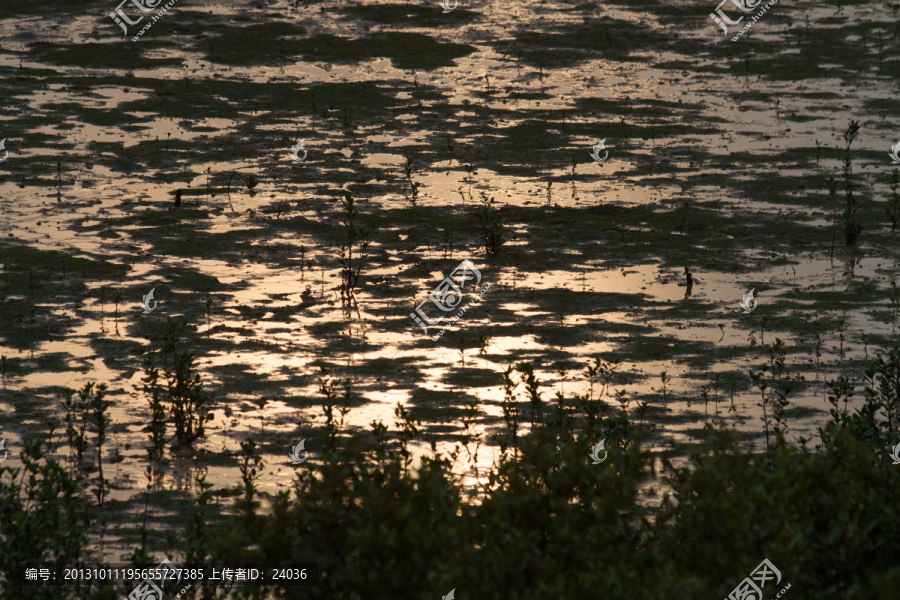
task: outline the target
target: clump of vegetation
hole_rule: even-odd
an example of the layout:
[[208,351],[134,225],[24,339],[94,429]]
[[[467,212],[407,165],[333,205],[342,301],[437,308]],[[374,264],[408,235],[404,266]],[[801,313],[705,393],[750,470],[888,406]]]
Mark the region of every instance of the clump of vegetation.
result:
[[63,404],[66,412],[65,416],[66,430],[70,452],[74,452],[75,463],[80,465],[88,446],[86,434],[89,418],[89,408],[83,401],[81,395],[75,398],[76,390],[64,389],[63,393],[64,397]]
[[[363,226],[357,225],[357,213],[352,196],[348,191],[342,200],[344,239],[340,248],[341,279],[340,294],[342,306],[346,307],[356,305],[356,298],[355,291],[358,286],[361,271],[366,260],[365,252],[370,242],[367,239],[370,232]],[[354,257],[354,247],[359,247],[359,254]]]
[[503,244],[505,235],[505,229],[501,222],[501,218],[498,211],[493,210],[492,207],[495,201],[493,197],[488,197],[486,193],[480,191],[480,200],[482,204],[479,214],[480,227],[484,250],[487,255],[494,255],[499,253],[501,245]]
[[116,598],[108,594],[103,595],[93,582],[80,581],[66,586],[16,585],[16,580],[22,576],[15,571],[24,564],[60,563],[70,567],[83,566],[89,562],[87,554],[88,541],[87,530],[91,516],[83,481],[77,472],[71,473],[61,464],[46,454],[49,443],[39,440],[24,440],[22,449],[18,456],[22,463],[21,469],[0,465],[0,566],[0,597],[24,600],[99,598]]
[[[169,317],[161,350],[147,353],[145,363],[144,391],[151,406],[151,448],[148,452],[151,458],[157,460],[162,457],[162,438],[165,433],[165,426],[160,417],[160,404],[168,405],[169,411],[175,426],[175,445],[187,445],[204,436],[204,422],[212,418],[207,408],[209,402],[200,377],[194,366],[194,354],[184,348],[182,339],[187,328],[186,322],[175,322]],[[163,381],[160,382],[158,367],[161,361]]]
[[[329,375],[329,370],[325,365],[320,365],[319,390],[324,397],[322,408],[325,418],[324,428],[326,439],[323,451],[328,456],[337,450],[337,440],[343,427],[345,417],[350,411],[349,406],[352,395],[352,381],[348,378],[337,381]],[[343,390],[343,406],[338,407],[338,384]],[[336,412],[341,416],[336,418]]]
[[859,131],[859,122],[851,120],[844,134],[846,145],[844,160],[843,171],[845,186],[845,202],[844,215],[845,237],[846,245],[855,245],[862,229],[861,225],[856,220],[859,201],[853,192],[856,186],[853,181],[852,160],[850,148],[852,143]]
[[408,155],[404,155],[405,163],[404,169],[408,187],[408,196],[413,206],[415,206],[419,194],[418,190],[420,183],[413,181],[412,177],[415,171],[413,165],[412,158]]
[[749,375],[753,383],[760,392],[761,400],[759,405],[763,411],[762,421],[764,425],[767,453],[770,448],[770,436],[769,427],[774,423],[774,433],[777,441],[782,439],[787,429],[784,417],[785,410],[789,402],[787,398],[792,392],[797,381],[801,381],[802,377],[799,373],[794,380],[786,370],[786,350],[783,341],[776,337],[775,342],[769,347],[769,362],[761,364],[759,372],[754,372],[751,368]]
[[[812,449],[804,438],[796,448],[787,442],[776,417],[776,441],[763,453],[745,445],[737,431],[706,424],[708,443],[675,466],[668,453],[654,454],[644,449],[645,430],[632,422],[631,401],[622,389],[614,393],[620,407],[614,410],[602,397],[557,395],[549,413],[540,418],[539,384],[531,362],[509,366],[499,378],[504,387],[505,449],[492,468],[475,470],[480,494],[473,502],[452,465],[459,452],[440,457],[435,446],[414,465],[411,441],[419,435],[416,416],[399,404],[393,443],[384,424],[372,422],[372,432],[341,436],[332,416],[327,450],[297,473],[294,488],[264,502],[255,482],[262,463],[252,441],[241,444],[243,496],[221,526],[209,526],[219,509],[203,474],[196,475],[198,494],[182,535],[168,540],[184,564],[215,563],[318,564],[317,586],[242,586],[236,591],[207,581],[188,592],[193,598],[261,598],[265,592],[284,598],[366,597],[374,588],[396,597],[415,597],[425,590],[476,589],[486,598],[588,597],[602,587],[610,598],[726,596],[765,557],[779,568],[786,582],[811,597],[862,600],[894,598],[900,576],[894,557],[900,552],[900,513],[885,508],[900,504],[900,482],[884,448],[900,436],[900,346],[870,361],[865,374],[865,402],[851,414],[846,386],[834,399],[845,404],[819,432],[820,443]],[[0,467],[0,594],[27,600],[49,598],[46,587],[12,588],[13,561],[85,563],[83,486],[58,464],[41,456],[41,442],[27,442],[22,458],[26,474]],[[783,343],[776,338],[761,376],[768,392],[789,381]],[[89,585],[53,588],[53,598],[115,598],[112,593]],[[614,365],[597,358],[586,374],[592,383],[603,381],[603,394],[613,381]],[[468,448],[479,414],[477,400],[466,405],[463,438],[470,461],[479,455]],[[350,382],[334,382],[324,370],[321,387],[332,415],[341,383],[348,398]],[[591,447],[604,435],[609,458],[599,465],[590,460]],[[534,413],[529,430],[520,432],[520,417],[528,402]],[[841,536],[821,536],[823,521],[839,528]],[[526,391],[524,402],[516,398],[516,371]],[[146,563],[150,557],[142,545],[131,560]],[[822,494],[821,473],[829,474],[829,494]],[[777,406],[778,392],[765,402]]]
[[[765,557],[779,568],[787,582],[813,596],[859,600],[890,597],[900,578],[893,556],[900,550],[900,516],[883,508],[900,502],[900,487],[881,443],[866,443],[847,419],[820,429],[821,444],[814,449],[790,447],[782,434],[764,454],[746,448],[736,431],[707,424],[710,444],[676,467],[663,455],[663,499],[648,502],[642,488],[655,477],[654,456],[642,448],[643,431],[629,423],[629,401],[617,391],[621,408],[614,411],[600,398],[598,433],[606,430],[610,460],[594,466],[588,455],[596,438],[590,435],[588,414],[574,412],[590,405],[560,393],[548,418],[534,418],[530,431],[521,435],[513,373],[519,370],[526,388],[537,388],[521,364],[502,373],[506,449],[490,474],[479,473],[483,495],[468,503],[449,460],[432,451],[416,469],[407,470],[404,452],[410,433],[400,435],[400,448],[384,451],[385,428],[381,426],[374,441],[354,434],[312,470],[299,476],[292,495],[281,493],[267,515],[256,515],[250,530],[246,514],[232,518],[217,543],[218,559],[319,564],[319,585],[314,588],[279,587],[275,593],[283,598],[361,596],[376,586],[392,596],[413,596],[428,588],[440,592],[464,585],[489,598],[587,597],[599,587],[610,590],[609,598],[662,597],[692,598],[703,594],[725,596]],[[783,365],[784,347],[777,339],[771,348],[765,376],[771,385],[789,378]],[[842,536],[821,538],[822,521],[840,524]],[[829,494],[821,494],[821,471],[839,483]],[[402,559],[409,569],[401,573],[387,568]],[[889,424],[874,421],[880,435],[889,436]],[[832,569],[833,556],[840,556],[848,568]],[[785,535],[796,542],[788,550]]]
[[263,460],[258,452],[256,443],[251,439],[240,442],[241,454],[240,474],[243,485],[241,489],[243,496],[237,504],[238,508],[251,513],[260,504],[253,499],[258,491],[256,481],[263,464]]
[[156,354],[148,353],[145,357],[145,376],[142,380],[144,392],[150,405],[151,415],[148,434],[151,444],[147,450],[151,471],[163,461],[165,449],[166,423],[166,413],[165,406],[162,401],[162,389],[159,383],[159,372],[156,366]]
[[453,243],[453,239],[451,231],[447,227],[443,227],[443,236],[441,242],[441,247],[443,254],[443,258],[447,259],[449,254],[452,249]]
[[531,410],[530,411],[532,426],[543,423],[542,401],[539,389],[539,383],[536,378],[533,366],[527,362],[523,362],[516,365],[516,370],[520,375],[529,398]]
[[83,406],[87,406],[90,410],[91,421],[95,428],[96,435],[98,478],[98,485],[95,491],[99,506],[103,506],[104,499],[106,492],[106,486],[103,471],[103,459],[102,448],[105,441],[107,428],[110,424],[110,419],[107,413],[110,403],[104,399],[108,385],[101,383],[94,389],[94,383],[88,383],[79,393],[80,399]]

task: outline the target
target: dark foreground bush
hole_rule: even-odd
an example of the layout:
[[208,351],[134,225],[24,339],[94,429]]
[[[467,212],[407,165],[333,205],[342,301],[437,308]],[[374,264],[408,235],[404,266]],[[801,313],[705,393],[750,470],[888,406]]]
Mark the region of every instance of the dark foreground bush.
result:
[[725,598],[766,557],[782,572],[780,585],[769,582],[763,597],[772,599],[788,582],[791,586],[784,597],[851,600],[897,599],[900,579],[900,467],[892,465],[884,450],[860,443],[845,429],[831,424],[823,433],[824,444],[815,451],[777,443],[768,456],[740,450],[733,430],[716,430],[714,446],[663,478],[670,488],[662,504],[638,493],[644,484],[652,484],[652,458],[635,444],[614,446],[606,462],[594,466],[588,458],[589,440],[552,427],[544,427],[524,438],[518,462],[505,461],[491,479],[491,491],[477,504],[464,502],[445,461],[427,458],[416,473],[405,473],[398,455],[376,463],[364,457],[359,439],[299,478],[292,499],[283,493],[271,514],[237,516],[220,542],[222,558],[268,562],[314,562],[319,564],[321,583],[316,587],[285,588],[277,593],[277,598],[438,598],[455,588],[457,598],[498,599],[564,598],[655,599]]
[[91,583],[69,585],[64,589],[48,586],[13,587],[17,564],[26,563],[35,564],[57,562],[73,567],[82,566],[88,541],[85,531],[89,522],[88,493],[80,479],[71,475],[60,463],[44,455],[45,445],[39,441],[25,441],[20,457],[22,468],[0,467],[0,593],[0,598],[31,600],[50,600],[84,598],[113,598],[103,594]]
[[[196,509],[180,538],[181,564],[252,562],[270,564],[318,563],[320,581],[317,586],[275,587],[234,586],[229,597],[348,600],[402,598],[435,600],[455,589],[455,598],[486,600],[565,598],[712,600],[726,598],[766,558],[782,573],[780,583],[769,582],[760,600],[774,598],[787,585],[786,600],[896,600],[900,595],[900,467],[891,463],[888,446],[896,444],[899,352],[873,362],[867,373],[864,405],[852,415],[835,410],[816,447],[787,445],[779,429],[772,444],[762,453],[742,446],[736,431],[710,425],[710,446],[685,458],[654,455],[641,448],[641,434],[624,409],[617,411],[591,395],[570,400],[558,395],[556,405],[541,410],[539,392],[530,390],[535,428],[525,436],[517,432],[516,414],[523,420],[529,401],[516,404],[512,392],[503,403],[509,429],[500,437],[507,456],[482,480],[474,501],[447,459],[431,454],[410,470],[408,443],[417,430],[408,412],[398,410],[402,428],[399,447],[389,448],[380,423],[372,436],[341,437],[329,417],[327,452],[299,467],[294,489],[264,503],[255,486],[255,444],[244,445],[243,494],[223,526],[214,525],[209,484],[201,484]],[[74,565],[86,559],[85,516],[100,508],[83,503],[84,486],[31,442],[25,446],[23,471],[0,470],[0,598],[108,599],[109,590],[70,587],[11,589],[8,582],[15,561],[61,561]],[[225,598],[228,591],[208,583],[188,589],[182,600]],[[588,455],[602,436],[609,451],[605,461],[594,465]],[[141,563],[156,564],[142,549],[134,555]]]

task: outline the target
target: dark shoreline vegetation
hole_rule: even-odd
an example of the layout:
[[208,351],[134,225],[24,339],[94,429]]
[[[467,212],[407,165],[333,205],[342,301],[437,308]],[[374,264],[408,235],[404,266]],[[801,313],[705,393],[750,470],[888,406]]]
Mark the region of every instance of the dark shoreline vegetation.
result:
[[[740,434],[715,418],[706,423],[710,443],[682,460],[677,444],[657,455],[643,447],[646,403],[631,409],[626,398],[611,392],[617,365],[597,358],[585,369],[591,392],[542,400],[531,363],[511,364],[503,374],[505,427],[494,436],[503,458],[477,474],[475,491],[450,469],[456,460],[476,460],[480,443],[469,434],[479,406],[473,402],[462,419],[465,435],[450,456],[439,456],[434,445],[415,467],[410,445],[420,436],[416,419],[398,403],[395,439],[379,421],[366,434],[341,432],[353,392],[351,380],[335,380],[322,365],[320,382],[325,438],[320,457],[299,468],[292,488],[267,497],[257,487],[263,461],[252,438],[241,444],[241,480],[231,509],[221,506],[200,468],[191,507],[183,511],[180,531],[160,541],[146,526],[149,503],[164,464],[167,411],[182,447],[202,436],[204,391],[181,339],[185,325],[171,322],[160,353],[147,354],[144,384],[152,412],[141,545],[130,555],[133,566],[155,567],[163,551],[175,564],[318,564],[319,585],[302,587],[195,585],[181,597],[192,599],[434,597],[453,588],[477,598],[593,597],[600,589],[606,599],[723,597],[765,557],[804,598],[893,600],[900,585],[900,481],[887,453],[892,443],[900,443],[900,345],[871,359],[864,374],[828,381],[831,420],[819,430],[819,442],[786,443],[783,408],[794,382],[785,372],[782,340],[769,347],[769,362],[750,372],[764,409],[767,447],[761,453],[743,445]],[[5,597],[20,599],[117,599],[131,589],[89,584],[54,587],[12,585],[16,563],[104,566],[92,560],[90,531],[107,520],[101,469],[92,501],[83,462],[87,446],[103,447],[104,433],[103,385],[89,384],[77,394],[67,393],[66,432],[71,460],[61,462],[47,455],[47,437],[25,440],[21,469],[0,466],[0,585]],[[592,445],[605,439],[610,459],[596,466],[587,460]],[[851,412],[848,407],[855,393],[863,403]],[[619,407],[603,399],[617,396]]]

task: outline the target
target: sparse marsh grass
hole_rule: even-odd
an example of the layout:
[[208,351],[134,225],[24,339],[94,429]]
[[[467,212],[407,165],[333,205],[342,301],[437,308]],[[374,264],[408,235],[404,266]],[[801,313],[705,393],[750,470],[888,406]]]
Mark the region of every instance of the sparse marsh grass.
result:
[[[453,232],[453,248],[440,244],[444,260],[485,253],[484,232],[478,221],[461,209],[457,195],[448,203],[425,166],[449,157],[450,178],[460,176],[462,203],[476,201],[478,191],[486,189],[501,202],[504,225],[525,233],[490,257],[490,276],[504,280],[513,274],[531,279],[548,273],[549,288],[516,281],[517,287],[502,288],[502,302],[483,306],[484,324],[497,339],[507,338],[503,360],[513,364],[531,360],[542,392],[559,387],[537,358],[540,354],[554,362],[594,354],[593,344],[607,344],[647,373],[618,373],[614,389],[626,387],[625,410],[607,408],[606,416],[628,417],[628,441],[635,431],[634,407],[643,392],[647,397],[645,440],[659,447],[668,428],[691,439],[692,446],[672,452],[685,456],[719,442],[712,432],[699,428],[705,416],[697,411],[661,410],[657,394],[646,392],[660,370],[676,373],[670,362],[691,369],[683,378],[680,373],[661,397],[672,406],[703,395],[683,391],[695,382],[710,386],[706,368],[716,360],[727,361],[729,369],[741,375],[723,381],[723,402],[731,398],[730,420],[739,425],[744,418],[752,429],[745,439],[760,442],[757,418],[748,404],[746,367],[762,359],[762,340],[750,349],[743,342],[749,330],[760,337],[760,319],[732,320],[732,300],[712,293],[714,278],[720,274],[766,273],[776,255],[794,255],[799,263],[813,262],[827,251],[827,232],[817,223],[822,198],[807,198],[798,188],[813,189],[821,174],[797,172],[813,162],[814,146],[796,147],[794,141],[808,136],[802,125],[820,117],[819,110],[837,110],[842,103],[865,106],[866,122],[892,122],[895,109],[889,98],[873,99],[866,91],[876,79],[861,68],[873,59],[859,48],[871,49],[876,40],[859,40],[869,27],[897,30],[894,23],[885,23],[891,11],[875,12],[863,20],[841,16],[810,24],[796,54],[786,53],[777,27],[753,43],[755,55],[745,62],[741,56],[724,56],[715,61],[693,60],[707,52],[692,35],[672,39],[665,28],[648,28],[647,14],[657,15],[663,25],[684,24],[684,9],[653,2],[628,18],[591,15],[588,4],[573,6],[550,2],[538,12],[553,23],[547,30],[516,23],[497,38],[496,31],[504,28],[503,15],[463,6],[444,17],[434,8],[392,4],[377,6],[326,6],[315,3],[292,6],[290,18],[273,13],[263,19],[252,6],[233,23],[221,14],[181,9],[177,29],[207,61],[195,71],[186,69],[167,80],[156,73],[184,67],[180,57],[169,56],[172,46],[163,29],[158,39],[142,39],[141,47],[111,56],[104,44],[27,43],[22,53],[26,65],[2,67],[15,93],[7,96],[7,106],[22,117],[16,121],[30,147],[53,145],[64,152],[81,153],[86,143],[98,167],[91,174],[81,173],[73,159],[60,165],[55,157],[36,155],[32,161],[6,161],[4,168],[4,215],[14,217],[21,206],[33,205],[56,219],[64,237],[70,231],[86,240],[103,240],[103,256],[79,242],[75,250],[45,250],[45,255],[19,260],[43,240],[12,228],[0,243],[5,279],[0,285],[0,333],[9,367],[4,383],[11,389],[2,399],[15,409],[2,419],[3,430],[34,432],[49,409],[47,397],[55,393],[50,376],[95,368],[101,363],[115,374],[108,380],[113,388],[128,388],[128,374],[140,370],[141,341],[159,334],[167,315],[160,311],[146,318],[133,316],[132,290],[123,308],[123,331],[130,339],[114,345],[105,338],[111,328],[83,309],[89,289],[120,289],[113,271],[128,279],[147,266],[167,284],[165,309],[171,315],[207,325],[207,335],[190,343],[221,363],[204,369],[204,385],[235,408],[235,419],[248,420],[236,407],[265,397],[289,396],[288,405],[304,411],[315,405],[314,392],[301,391],[315,385],[315,375],[304,361],[315,356],[354,356],[354,366],[334,377],[355,376],[356,404],[378,397],[390,380],[396,394],[409,394],[413,405],[408,412],[421,418],[420,428],[435,433],[426,440],[440,442],[457,435],[465,409],[488,387],[500,384],[490,378],[501,358],[491,352],[478,355],[467,349],[464,370],[452,353],[447,366],[429,350],[402,358],[367,360],[365,353],[383,350],[385,334],[404,341],[410,320],[396,307],[406,300],[410,285],[446,268],[427,252],[439,247],[441,224]],[[862,348],[841,347],[841,337],[834,327],[834,315],[849,314],[847,325],[856,340],[855,312],[864,313],[876,327],[866,353],[882,352],[888,341],[877,330],[887,319],[869,308],[882,301],[889,273],[861,276],[859,265],[856,274],[836,277],[836,283],[828,286],[819,273],[800,272],[796,278],[797,296],[780,295],[784,283],[773,283],[765,307],[771,315],[764,333],[790,341],[792,351],[800,336],[829,332],[815,364],[825,378],[834,379],[843,367],[850,377]],[[361,285],[354,290],[374,318],[375,342],[355,344],[343,339],[346,325],[327,310],[339,291],[340,272],[332,268],[340,228],[329,222],[331,200],[337,187],[352,192],[365,209],[365,223],[380,232],[413,231],[406,246],[380,235],[371,247]],[[803,97],[816,106],[792,113],[792,99],[786,95],[777,113],[778,124],[794,132],[773,137],[774,145],[743,151],[718,152],[708,140],[726,130],[736,139],[773,132],[765,126],[738,132],[730,119],[712,120],[706,115],[711,90],[746,73],[749,86],[729,88],[727,101],[754,118],[771,112],[774,99],[767,87],[787,81],[810,85]],[[214,155],[227,166],[225,174],[250,161],[265,186],[250,197],[250,186],[240,185],[243,215],[223,215],[213,203],[191,199],[176,213],[169,202],[157,203],[157,186],[204,185],[205,164],[197,157]],[[622,291],[615,287],[588,292],[594,273],[648,263],[681,270],[686,263],[699,274],[691,306],[673,305],[658,296],[659,286]],[[597,90],[604,77],[582,81],[583,66],[596,59],[597,44],[604,48],[604,60],[620,69],[646,63],[646,53],[665,47],[666,57],[659,66],[660,79],[683,97],[657,100],[638,90],[584,95],[580,88]],[[550,182],[566,185],[568,152],[554,152],[554,148],[574,146],[574,139],[596,138],[599,128],[621,134],[631,156],[616,156],[616,176],[572,170],[573,198],[577,180],[580,207],[570,206],[568,193],[550,195]],[[397,178],[365,162],[367,156],[381,152],[398,156],[392,144],[413,138],[420,179],[428,178],[428,193],[413,210],[397,209],[385,198],[397,192]],[[284,153],[277,123],[297,120],[298,115],[326,146],[346,148],[350,153],[324,152],[316,168],[286,177],[279,162],[268,157]],[[853,219],[868,233],[857,245],[867,258],[891,258],[894,241],[886,230],[880,205],[860,201]],[[381,496],[360,484],[367,494],[359,503],[365,506],[387,506],[403,490],[437,490],[437,476],[418,483],[400,481],[389,468],[382,473],[359,466],[359,472],[372,477],[397,494]],[[454,69],[465,71],[469,57],[477,60],[484,44],[498,55],[498,68],[491,72],[486,95],[480,77],[474,82],[480,90],[466,97],[468,80],[453,81]],[[390,552],[347,554],[356,571],[347,568],[347,588],[327,590],[333,595],[372,592],[371,581],[361,581],[368,566]],[[587,393],[586,382],[568,379],[560,390],[567,393],[563,400],[544,399],[544,424],[571,422],[570,393]],[[308,12],[322,10],[338,24],[397,28],[402,30],[346,36],[338,33],[309,34],[309,24],[321,16]],[[506,509],[526,522],[541,511],[550,497],[536,493],[509,500],[493,499],[498,513]],[[495,567],[514,581],[545,582],[549,573],[493,563],[489,553],[477,567],[484,577],[486,598],[492,590],[487,572]],[[670,589],[684,590],[686,596],[699,597],[735,575],[733,566],[744,559],[732,554],[729,572],[722,564],[712,583],[692,581],[672,582]],[[47,123],[59,115],[59,122],[81,122],[124,135],[123,141],[105,135],[96,141],[68,128],[46,129]],[[518,188],[504,198],[510,175],[533,182],[531,198],[543,206],[543,182],[547,182],[546,205],[559,204],[552,209],[524,206]],[[470,557],[476,548],[515,549],[511,541],[506,547],[502,520],[488,537],[475,542],[462,555]],[[673,179],[699,192],[690,207],[655,200],[677,197],[671,190]],[[131,136],[158,121],[182,122],[184,134]],[[95,106],[105,87],[122,89],[124,73],[128,87],[114,111]],[[834,74],[851,73],[864,84],[852,96],[831,88]],[[290,62],[315,58],[314,71],[336,68],[333,72],[299,81]],[[547,460],[527,462],[537,472],[581,481],[581,470],[554,470]],[[44,7],[47,13],[78,28],[70,5],[51,0]],[[870,166],[870,152],[853,153],[853,186],[859,185]],[[297,240],[303,240],[310,252],[300,260],[316,266],[296,273],[302,284],[288,281],[296,267]],[[204,312],[202,289],[215,289],[216,336],[210,335],[209,304]],[[434,573],[428,563],[419,565],[432,579],[466,573],[473,567],[454,565],[450,559],[446,573]],[[554,556],[559,538],[552,538],[545,548],[559,564],[580,565],[581,555]],[[584,587],[605,588],[605,581],[589,563],[576,576],[591,579]],[[606,556],[618,540],[605,537],[595,547],[592,540],[580,550]],[[148,415],[144,400],[129,401],[119,390],[109,390],[123,407]],[[33,96],[60,88],[73,101],[54,105]],[[898,62],[890,60],[890,43],[878,77],[898,79]],[[516,591],[522,597],[555,591],[577,596],[584,590],[554,589],[552,583],[547,590],[528,586]],[[173,512],[186,508],[185,503],[166,502],[163,493],[153,497],[156,508]],[[368,74],[371,67],[376,74],[352,81],[327,80],[342,70]],[[814,409],[796,404],[805,399],[791,396],[794,400],[784,411],[795,429],[798,411]],[[280,271],[288,291],[269,292],[269,275]],[[280,438],[273,421],[266,419],[264,448]],[[400,583],[397,593],[421,594],[420,581]],[[621,203],[616,190],[623,181],[638,194]],[[618,421],[607,421],[588,437],[595,444],[601,431],[608,435]],[[671,330],[668,325],[679,321],[694,327],[690,337]],[[215,457],[199,454],[192,459],[200,464],[225,462],[217,451]],[[91,343],[81,344],[77,332],[84,325],[92,326]],[[576,451],[562,450],[556,457],[583,459],[587,446]],[[544,438],[529,446],[537,459],[538,449],[557,449]],[[76,344],[82,352],[47,350],[62,342]],[[92,70],[50,69],[46,65],[82,65],[93,64]],[[418,70],[416,84],[412,75],[390,70],[392,65]],[[345,519],[364,531],[368,524],[351,513]],[[225,193],[213,176],[208,188],[198,192]],[[504,481],[530,490],[531,477]],[[837,159],[839,150],[822,149],[822,160]],[[707,339],[698,325],[707,319],[714,334]],[[696,6],[688,20],[710,21]],[[769,176],[773,164],[799,166],[781,169],[778,177]],[[445,394],[426,393],[434,385],[451,387]],[[77,184],[100,183],[88,196]],[[570,118],[572,111],[594,115],[579,122]],[[546,319],[522,316],[525,310],[551,315]],[[142,458],[146,432],[139,433],[138,459]],[[458,140],[450,151],[444,151],[444,136]],[[534,340],[537,346],[521,347],[509,340]],[[571,73],[566,79],[566,96],[561,95],[560,74]],[[527,412],[510,416],[528,427]],[[770,454],[777,467],[789,468],[793,463],[778,464],[776,447]],[[611,480],[602,488],[606,494],[619,492]],[[754,487],[748,506],[765,495]],[[752,247],[736,247],[735,240],[753,239]],[[352,468],[334,467],[335,481]],[[431,35],[418,28],[439,26],[440,34]],[[291,304],[294,288],[308,292]],[[181,477],[178,489],[190,489],[190,479]],[[195,443],[203,452],[212,447],[206,439]],[[39,219],[25,215],[17,221],[30,225]],[[171,522],[159,520],[159,529],[179,527]],[[221,364],[223,356],[241,357],[232,364]],[[283,68],[279,74],[269,70],[273,59]],[[14,183],[37,197],[23,198]],[[862,396],[859,390],[849,405],[851,412]],[[737,163],[746,177],[731,177]],[[544,542],[534,527],[534,548]],[[879,580],[868,587],[872,596],[878,594]],[[410,549],[423,542],[410,534]],[[472,21],[472,28],[445,27]],[[232,66],[250,67],[257,72],[231,70]],[[851,3],[843,8],[845,14],[860,8]],[[447,348],[454,349],[458,339],[447,338]],[[117,504],[108,498],[103,509],[110,510]],[[823,418],[809,413],[807,424]],[[727,464],[732,457],[725,456],[715,466]],[[837,231],[837,212],[833,213],[833,232]],[[617,514],[617,507],[606,506],[609,515]],[[375,515],[388,522],[385,509]],[[785,494],[787,505],[799,499]],[[648,135],[654,150],[646,153]],[[203,523],[208,528],[212,517],[206,514]],[[647,591],[635,588],[630,598]],[[854,199],[865,196],[855,187]],[[576,272],[584,278],[574,286]],[[587,528],[597,524],[575,521]],[[416,26],[415,34],[401,29]],[[778,140],[792,140],[787,148]],[[510,590],[495,590],[498,597]],[[339,498],[336,484],[332,500]],[[622,561],[633,555],[623,551]],[[93,447],[84,456],[93,457]]]
[[[159,350],[148,352],[145,357],[145,368],[144,389],[156,420],[151,422],[151,437],[154,449],[151,456],[161,459],[160,439],[165,433],[164,423],[161,423],[157,414],[161,403],[166,404],[175,427],[175,445],[188,445],[205,435],[204,425],[209,418],[208,405],[210,401],[204,389],[200,374],[196,371],[194,354],[185,348],[185,337],[188,332],[187,322],[168,320]],[[157,369],[159,364],[162,368],[162,373]]]

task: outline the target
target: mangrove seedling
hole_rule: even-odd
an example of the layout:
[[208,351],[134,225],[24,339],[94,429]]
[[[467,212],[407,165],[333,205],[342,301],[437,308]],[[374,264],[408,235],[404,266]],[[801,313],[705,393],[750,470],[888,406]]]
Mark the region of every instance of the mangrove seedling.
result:
[[895,168],[892,172],[890,190],[891,188],[891,198],[886,209],[886,213],[892,225],[892,231],[896,231],[897,227],[900,222],[900,193],[897,192],[900,187],[900,170]]
[[663,370],[660,374],[660,377],[662,385],[662,390],[664,403],[667,403],[668,400],[667,395],[667,385],[671,380],[671,378],[667,376],[667,371]]
[[447,260],[448,255],[452,248],[452,237],[451,233],[447,227],[444,227],[443,232],[443,237],[441,243],[443,254],[443,258]]
[[82,404],[90,408],[91,419],[97,435],[96,441],[97,445],[97,463],[99,475],[98,487],[95,491],[99,506],[103,506],[106,489],[102,464],[102,447],[106,439],[106,432],[110,422],[107,412],[110,403],[104,399],[107,388],[105,383],[100,384],[94,389],[95,384],[92,382],[87,384],[79,393]]
[[539,391],[539,383],[536,378],[532,364],[527,362],[522,362],[516,365],[516,370],[520,375],[521,380],[526,389],[529,398],[531,402],[531,423],[533,428],[535,422],[543,425],[542,412],[542,400]]
[[495,201],[493,197],[488,197],[486,193],[480,191],[480,198],[482,205],[479,215],[480,219],[480,225],[484,250],[487,255],[494,255],[499,253],[500,248],[504,241],[504,228],[501,222],[499,212],[492,210],[491,208]]
[[[342,200],[343,220],[345,235],[340,248],[341,277],[340,294],[342,306],[347,307],[356,304],[355,290],[358,286],[361,271],[366,259],[365,252],[370,242],[366,239],[370,233],[366,227],[357,225],[357,213],[351,193],[347,192]],[[359,255],[354,257],[354,246],[359,247]]]
[[412,176],[415,171],[413,165],[412,158],[408,155],[404,155],[405,163],[404,168],[408,186],[410,202],[415,206],[418,195],[418,191],[419,183],[413,181]]
[[853,181],[852,160],[850,147],[859,131],[859,122],[851,120],[844,134],[846,145],[844,158],[843,173],[845,185],[845,199],[844,220],[846,245],[855,245],[862,229],[861,225],[856,220],[856,215],[858,208],[859,200],[854,196],[853,191],[856,186]]

